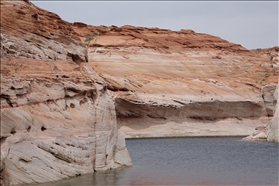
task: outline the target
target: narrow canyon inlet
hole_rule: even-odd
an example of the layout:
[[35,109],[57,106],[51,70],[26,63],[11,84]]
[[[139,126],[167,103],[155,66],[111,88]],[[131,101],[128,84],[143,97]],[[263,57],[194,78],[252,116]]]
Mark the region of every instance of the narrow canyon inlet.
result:
[[133,167],[124,169],[101,172],[86,175],[50,184],[41,184],[35,186],[72,186],[81,185],[85,186],[98,185],[117,185],[121,186],[140,185],[150,186],[151,185],[278,185],[278,162],[279,144],[268,142],[247,142],[238,137],[233,137],[221,138],[212,137],[208,138],[168,138],[146,139],[132,139],[125,141],[133,162]]

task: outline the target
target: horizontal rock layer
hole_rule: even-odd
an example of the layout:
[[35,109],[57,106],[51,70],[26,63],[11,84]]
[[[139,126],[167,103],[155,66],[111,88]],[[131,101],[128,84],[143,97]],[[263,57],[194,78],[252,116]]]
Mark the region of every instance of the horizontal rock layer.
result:
[[2,0],[1,5],[1,55],[14,56],[14,57],[39,59],[48,60],[55,60],[72,61],[78,63],[87,61],[87,54],[85,46],[79,39],[74,31],[71,27],[71,24],[62,20],[58,15],[39,8],[30,3],[22,1],[6,1]]
[[87,51],[85,46],[79,39],[69,23],[61,20],[59,16],[36,7],[28,1],[1,1],[1,92],[0,96],[1,102],[1,160],[0,169],[1,175],[0,179],[1,185],[21,185],[55,181],[97,171],[101,171],[133,165],[126,147],[123,134],[118,132],[115,108],[112,98],[103,79],[87,63]]
[[[68,63],[64,69],[65,62],[35,61],[37,60],[24,59],[25,66],[17,76],[2,76],[1,97],[1,173],[5,185],[14,185],[28,183],[35,183],[53,181],[86,173],[131,165],[131,161],[123,140],[123,136],[118,134],[115,109],[112,99],[103,83],[86,69],[92,68],[85,64],[80,67],[74,63]],[[22,59],[1,57],[1,68],[14,69],[22,67],[21,63]],[[56,67],[61,71],[53,73],[52,69]],[[32,67],[36,69],[36,74],[34,74]],[[39,70],[38,66],[45,67]],[[119,153],[123,155],[119,157]]]
[[[278,47],[267,49],[250,51],[237,44],[231,43],[218,37],[187,30],[173,31],[164,29],[127,26],[120,27],[112,26],[90,26],[83,23],[67,23],[57,15],[36,7],[28,1],[7,1],[1,0],[1,156],[1,184],[8,185],[47,182],[91,172],[132,165],[125,143],[124,136],[129,138],[140,137],[207,136],[249,135],[255,127],[269,122],[268,116],[272,116],[274,108],[271,103],[271,96],[278,81]],[[90,43],[88,51],[83,43],[85,37],[93,33],[98,31],[99,37]],[[125,133],[118,132],[117,125]]]
[[[99,38],[90,44],[88,55],[89,63],[108,84],[108,88],[114,97],[118,120],[118,125],[127,137],[148,137],[222,135],[250,135],[258,125],[268,124],[269,117],[273,116],[272,94],[278,81],[278,61],[276,57],[277,47],[269,49],[247,50],[240,45],[228,42],[218,37],[187,30],[173,31],[164,29],[127,26],[118,27],[114,26],[92,26],[81,23],[74,23],[73,28],[82,39],[94,32],[99,32]],[[211,128],[218,131],[217,125],[221,127],[223,132],[210,132]],[[191,130],[194,125],[197,130]],[[239,126],[237,122],[243,123]]]

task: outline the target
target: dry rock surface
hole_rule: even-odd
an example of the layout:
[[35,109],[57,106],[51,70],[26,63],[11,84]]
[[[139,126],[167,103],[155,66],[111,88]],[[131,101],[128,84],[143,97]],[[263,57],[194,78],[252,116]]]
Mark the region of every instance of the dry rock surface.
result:
[[255,132],[255,128],[262,126],[267,126],[274,112],[273,100],[272,96],[278,81],[278,46],[267,49],[248,50],[237,44],[231,43],[218,37],[206,34],[196,33],[192,30],[171,31],[166,29],[125,26],[120,27],[112,26],[92,26],[81,23],[74,23],[73,28],[78,34],[82,41],[85,36],[95,32],[99,33],[99,38],[90,44],[88,51],[88,60],[93,69],[106,81],[109,90],[114,97],[118,123],[118,127],[124,132],[126,138],[149,137],[190,136],[247,136]]
[[1,55],[11,56],[15,57],[36,59],[49,60],[56,60],[71,61],[79,63],[87,60],[87,53],[83,43],[79,41],[78,37],[72,28],[70,23],[63,21],[58,15],[39,8],[30,3],[28,3],[22,0],[18,1],[7,1],[1,0]]
[[268,127],[267,136],[267,140],[270,141],[279,142],[279,117],[278,119],[279,111],[279,95],[278,97],[279,89],[279,84],[278,84],[275,92],[273,97],[274,99],[273,104],[274,102],[275,107],[274,116],[269,126]]
[[1,1],[1,92],[0,96],[1,102],[1,144],[0,185],[21,185],[54,181],[89,173],[133,165],[126,147],[123,134],[118,132],[116,115],[114,103],[105,82],[92,68],[87,62],[87,51],[85,45],[81,42],[69,23],[62,20],[57,15],[41,9],[26,1]]
[[[268,97],[268,104],[270,109],[271,107],[270,103],[271,104],[273,105],[272,109],[274,113],[272,118],[269,122],[259,126],[255,128],[255,131],[250,135],[244,138],[244,140],[255,141],[261,140],[266,141],[264,140],[275,142],[279,142],[279,130],[278,132],[279,125],[278,120],[279,122],[278,113],[278,94],[279,84],[277,84],[276,89],[273,95],[270,95],[270,92],[262,95],[264,96],[262,97]],[[267,89],[267,90],[271,87],[264,87],[263,90]],[[274,87],[271,88],[274,89]]]
[[[275,87],[278,83],[278,46],[268,49],[247,50],[238,44],[231,43],[218,37],[187,30],[173,31],[165,29],[124,26],[91,26],[80,22],[70,23],[63,21],[58,15],[36,7],[27,0],[13,1],[1,0],[1,137],[1,154],[0,175],[1,185],[20,185],[54,181],[96,171],[100,171],[133,165],[125,145],[125,138],[189,136],[246,136],[258,130],[257,138],[278,141],[278,103],[275,110],[273,98]],[[100,37],[91,42],[88,49],[83,43],[85,37],[97,31]]]

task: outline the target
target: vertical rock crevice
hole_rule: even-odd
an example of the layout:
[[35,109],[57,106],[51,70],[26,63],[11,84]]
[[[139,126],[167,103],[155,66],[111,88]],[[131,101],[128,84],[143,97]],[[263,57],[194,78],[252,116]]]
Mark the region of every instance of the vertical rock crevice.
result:
[[273,103],[275,107],[273,117],[268,127],[267,132],[267,140],[270,141],[279,142],[279,115],[279,98],[278,93],[279,95],[279,83],[278,83],[275,91],[273,95]]
[[[126,167],[124,163],[115,162],[113,158],[118,132],[113,102],[102,79],[87,63],[87,49],[71,27],[71,23],[64,21],[57,15],[36,7],[31,3],[20,1],[1,1],[1,133],[1,165],[0,169],[1,173],[0,181],[3,186],[31,184],[55,181],[97,171],[106,170],[113,168]],[[129,155],[125,157],[130,159]]]

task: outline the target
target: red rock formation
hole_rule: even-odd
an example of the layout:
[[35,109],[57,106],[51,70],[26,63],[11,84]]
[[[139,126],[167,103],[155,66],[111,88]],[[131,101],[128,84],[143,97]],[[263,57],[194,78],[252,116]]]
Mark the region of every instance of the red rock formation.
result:
[[[116,115],[119,127],[127,137],[201,136],[209,136],[248,135],[256,126],[267,123],[273,112],[273,108],[270,103],[270,96],[278,79],[277,47],[259,51],[249,51],[241,46],[207,34],[196,33],[191,30],[172,31],[164,29],[127,26],[120,27],[112,26],[90,26],[83,23],[68,23],[62,20],[57,15],[38,8],[28,1],[7,1],[1,0],[1,153],[1,185],[12,185],[52,181],[90,172],[131,165],[123,136],[118,132],[116,124]],[[99,32],[99,38],[91,43],[88,51],[83,43],[85,37],[93,32]]]
[[[88,51],[89,63],[108,84],[108,89],[113,93],[118,117],[118,125],[125,133],[127,137],[149,137],[203,135],[249,135],[257,125],[268,123],[267,113],[271,116],[273,112],[268,99],[268,94],[263,101],[261,89],[264,85],[270,87],[273,92],[278,79],[278,67],[275,60],[270,58],[271,50],[266,55],[245,49],[240,45],[232,43],[211,35],[196,33],[191,30],[174,31],[163,29],[126,26],[121,27],[111,26],[92,26],[81,23],[73,23],[73,27],[82,40],[93,32],[97,32],[101,35],[96,41],[92,42]],[[210,125],[205,126],[203,121],[209,121]],[[263,90],[263,93],[273,94]],[[276,50],[275,46],[272,50]]]
[[82,174],[127,166],[131,166],[131,160],[125,145],[124,136],[117,131],[115,107],[105,83],[85,61],[87,52],[85,45],[80,40],[71,27],[71,24],[61,20],[57,15],[36,7],[28,1],[1,1],[1,92],[0,96],[1,102],[1,133],[0,137],[1,143],[0,185],[19,185],[54,181]]
[[87,60],[86,54],[86,50],[83,43],[79,41],[78,37],[72,28],[70,23],[63,21],[58,15],[39,8],[30,3],[23,1],[1,1],[1,51],[2,55],[13,56],[23,58],[29,58],[49,60],[57,60],[72,61],[79,63]]

